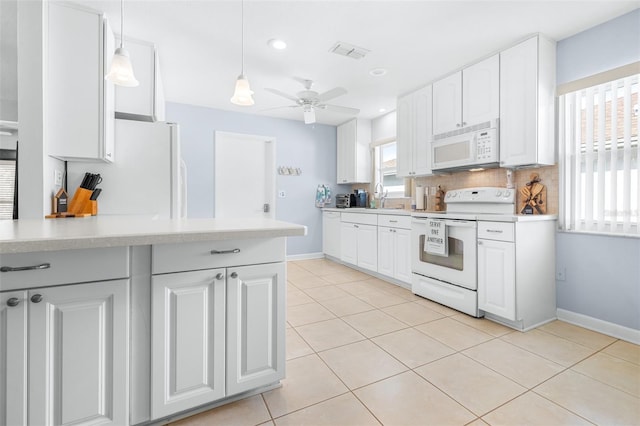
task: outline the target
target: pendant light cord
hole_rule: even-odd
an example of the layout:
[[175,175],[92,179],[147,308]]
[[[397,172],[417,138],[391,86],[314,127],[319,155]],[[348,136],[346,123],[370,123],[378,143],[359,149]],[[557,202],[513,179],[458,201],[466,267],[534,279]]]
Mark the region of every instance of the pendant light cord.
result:
[[241,60],[242,64],[241,69],[242,67],[242,74],[244,77],[244,0],[242,0],[241,3],[241,41],[242,45],[241,50],[242,56]]
[[120,48],[123,48],[124,34],[123,26],[124,16],[124,0],[121,0],[121,37]]

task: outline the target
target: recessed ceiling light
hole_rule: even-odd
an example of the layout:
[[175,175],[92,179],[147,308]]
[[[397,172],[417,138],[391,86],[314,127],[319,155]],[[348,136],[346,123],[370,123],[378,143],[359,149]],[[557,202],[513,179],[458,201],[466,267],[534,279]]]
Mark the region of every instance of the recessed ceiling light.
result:
[[386,108],[379,108],[379,113],[383,113],[387,111]]
[[287,46],[286,42],[282,40],[278,39],[271,39],[268,41],[268,45],[274,49],[278,50],[282,50],[286,48]]
[[376,77],[383,76],[387,73],[387,70],[383,68],[374,68],[369,71],[369,74]]

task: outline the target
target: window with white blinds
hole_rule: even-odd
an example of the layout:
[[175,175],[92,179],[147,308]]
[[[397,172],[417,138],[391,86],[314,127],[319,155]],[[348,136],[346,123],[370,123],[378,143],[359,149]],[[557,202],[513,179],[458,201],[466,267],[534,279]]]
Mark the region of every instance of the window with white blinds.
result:
[[15,176],[16,160],[8,160],[0,159],[0,220],[5,219],[13,219],[14,199]]
[[640,236],[640,181],[638,147],[638,110],[639,74],[562,95],[559,99],[559,137],[560,189],[561,193],[560,214],[561,227],[566,230],[602,233],[608,233]]

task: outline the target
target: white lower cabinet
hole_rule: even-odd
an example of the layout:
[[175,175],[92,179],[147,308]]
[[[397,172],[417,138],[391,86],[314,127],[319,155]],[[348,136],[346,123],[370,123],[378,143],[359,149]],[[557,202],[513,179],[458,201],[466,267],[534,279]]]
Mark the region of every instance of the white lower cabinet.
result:
[[341,223],[341,261],[355,265],[373,271],[377,271],[377,226],[373,225],[350,223]]
[[510,242],[487,240],[479,240],[477,253],[478,257],[478,301],[479,309],[510,320],[516,320],[515,275],[515,244]]
[[385,275],[406,283],[410,284],[412,280],[411,269],[411,234],[410,227],[411,225],[409,216],[400,216],[378,215],[378,273]]
[[323,254],[330,256],[337,258],[340,258],[341,222],[341,213],[333,211],[323,211]]
[[224,360],[225,348],[225,269],[211,269],[210,270],[158,275],[152,277],[152,365],[151,410],[152,418],[159,418],[222,398],[225,394],[225,364]]
[[286,295],[285,264],[281,263],[228,268],[227,285],[227,343],[226,389],[228,396],[276,382],[284,378],[285,366],[285,299]]
[[0,350],[0,368],[4,373],[0,377],[0,424],[15,425],[91,424],[120,425],[128,423],[128,405],[129,279],[42,288],[0,294],[2,326],[0,330],[0,342],[4,350]]
[[[152,275],[151,420],[156,420],[237,394],[274,383],[284,378],[285,366],[285,315],[286,267],[282,261],[245,266],[232,266]],[[235,263],[260,262],[258,257],[245,254],[250,251],[239,242],[229,241],[218,247],[211,243],[153,246],[154,271],[173,266],[179,271],[182,265],[191,264],[204,266],[227,261],[229,266]],[[268,244],[273,252],[261,256],[281,257],[284,261],[284,241],[275,240],[256,240],[253,245]],[[157,260],[167,258],[173,252],[172,263],[155,264]]]

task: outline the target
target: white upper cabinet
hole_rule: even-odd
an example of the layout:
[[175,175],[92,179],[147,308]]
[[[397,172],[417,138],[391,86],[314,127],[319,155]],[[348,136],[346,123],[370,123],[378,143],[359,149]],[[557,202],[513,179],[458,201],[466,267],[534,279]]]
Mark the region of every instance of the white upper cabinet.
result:
[[432,86],[431,85],[399,98],[397,104],[397,175],[406,177],[431,175],[430,146],[432,138]]
[[48,18],[47,33],[48,57],[46,89],[46,113],[45,132],[50,155],[65,160],[94,160],[113,161],[114,101],[114,86],[104,79],[107,69],[108,57],[113,54],[115,44],[113,35],[102,13],[71,4],[50,2],[48,6]]
[[[165,121],[165,104],[160,76],[158,52],[154,43],[124,37],[124,46],[129,52],[135,76],[140,84],[136,87],[115,87],[115,105],[116,117],[121,118],[161,121]],[[118,44],[120,40],[118,36],[116,40]]]
[[500,76],[499,55],[495,55],[480,62],[433,83],[433,134],[437,135],[488,121],[499,117],[499,80]]
[[462,72],[460,71],[443,79],[436,81],[433,85],[433,120],[434,134],[438,134],[443,133],[460,128],[462,121]]
[[499,67],[499,54],[486,59],[463,70],[463,85],[462,92],[463,96],[462,107],[462,126],[474,125],[497,119],[499,116],[500,107],[499,86],[500,82]]
[[369,183],[371,180],[371,154],[370,150],[371,134],[371,123],[369,120],[357,119],[353,119],[337,127],[337,184],[358,183]]
[[554,129],[555,107],[555,42],[540,36],[536,36],[500,53],[500,167],[513,167],[535,165],[550,165],[555,163],[555,142]]

